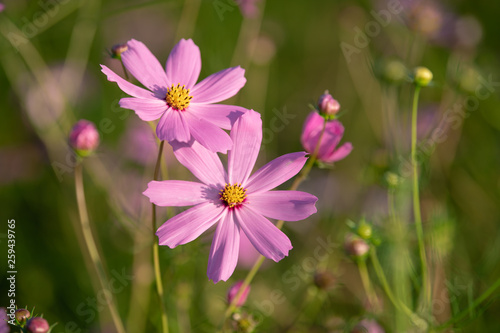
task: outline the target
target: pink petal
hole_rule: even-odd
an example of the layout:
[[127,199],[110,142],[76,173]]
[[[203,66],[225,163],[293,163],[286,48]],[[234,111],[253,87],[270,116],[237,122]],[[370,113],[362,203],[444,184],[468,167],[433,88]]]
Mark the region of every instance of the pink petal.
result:
[[270,191],[261,193],[248,195],[247,200],[249,206],[256,212],[269,218],[287,221],[298,221],[304,219],[317,212],[315,205],[318,198],[308,193],[299,191]]
[[145,121],[152,121],[160,118],[162,114],[166,111],[168,107],[164,101],[157,99],[128,98],[122,98],[118,104],[123,108],[134,110],[139,117],[141,119]]
[[180,163],[190,170],[196,178],[197,177],[201,182],[222,189],[227,181],[225,171],[218,155],[201,146],[198,142],[194,141],[189,143],[174,142],[171,143],[174,151],[174,154]]
[[[331,155],[336,148],[342,138],[344,132],[344,128],[342,124],[337,120],[333,120],[326,123],[325,131],[321,140],[320,147],[318,153],[318,159],[323,160],[326,158],[324,157]],[[315,138],[315,143],[317,142],[318,138]]]
[[267,219],[254,211],[249,206],[245,206],[234,210],[235,219],[254,247],[264,256],[277,262],[287,256],[289,251],[292,247],[290,240],[286,235]]
[[241,183],[245,184],[255,164],[259,151],[262,139],[262,121],[260,117],[260,114],[252,110],[250,110],[238,118],[231,132],[231,138],[233,142],[233,146],[228,155],[228,176],[230,184]]
[[121,55],[123,63],[127,70],[140,82],[146,87],[155,92],[166,92],[166,89],[169,85],[167,77],[163,68],[157,59],[143,43],[133,39],[127,42],[128,49]]
[[232,141],[229,135],[223,130],[215,125],[188,112],[186,112],[185,116],[190,129],[191,134],[194,138],[197,141],[203,146],[209,150],[215,152],[220,152],[226,155],[227,150],[231,149],[232,145]]
[[121,90],[130,95],[136,97],[148,99],[156,99],[155,95],[151,92],[137,86],[123,79],[106,66],[101,65],[102,71],[107,77],[110,82],[116,82]]
[[216,104],[201,104],[191,103],[188,109],[188,111],[197,116],[198,118],[203,119],[222,128],[227,130],[231,129],[234,124],[239,117],[249,109],[247,109],[242,107],[230,105]]
[[190,140],[191,136],[188,125],[185,119],[180,113],[184,111],[180,111],[169,109],[163,114],[157,126],[156,131],[157,135],[160,140],[165,140],[169,142],[176,140],[182,142],[187,142]]
[[168,180],[164,181],[149,181],[147,190],[142,193],[149,198],[151,203],[160,206],[190,206],[199,204],[206,201],[218,193],[217,191],[210,188],[203,184],[194,182],[173,180]]
[[159,238],[159,244],[168,246],[173,248],[179,245],[185,244],[197,238],[219,220],[225,214],[225,208],[222,204],[217,206],[212,203],[205,202],[191,208],[179,214],[168,220],[157,230],[156,234]]
[[262,192],[270,190],[278,186],[294,176],[302,169],[307,160],[306,153],[304,152],[297,152],[283,155],[271,161],[262,167],[250,177],[247,183],[246,188],[249,193]]
[[234,221],[231,213],[227,213],[224,218],[221,219],[217,227],[211,246],[208,264],[208,268],[207,273],[208,277],[216,283],[221,280],[226,281],[233,273],[238,261],[239,246],[240,240],[240,228]]
[[353,148],[352,144],[350,142],[346,142],[348,143],[345,143],[340,147],[334,151],[329,155],[324,157],[324,161],[327,162],[334,162],[342,159],[349,155]]
[[166,62],[166,70],[167,76],[172,85],[185,85],[186,89],[191,89],[195,84],[198,79],[201,69],[201,57],[199,47],[195,45],[191,39],[186,40],[182,38],[173,48]]
[[229,68],[218,72],[209,76],[194,86],[191,91],[191,95],[193,96],[192,103],[216,103],[227,99],[233,96],[245,85],[246,81],[244,74],[245,70],[238,66],[238,67]]
[[317,140],[313,142],[313,138],[318,136],[322,129],[325,121],[324,118],[319,115],[317,111],[312,111],[305,120],[303,129],[301,137],[301,142],[306,151],[313,154]]

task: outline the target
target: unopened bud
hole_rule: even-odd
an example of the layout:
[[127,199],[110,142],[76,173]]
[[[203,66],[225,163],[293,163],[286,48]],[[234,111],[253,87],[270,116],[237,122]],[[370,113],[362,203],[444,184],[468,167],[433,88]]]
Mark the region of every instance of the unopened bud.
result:
[[370,249],[370,245],[364,240],[352,234],[349,234],[346,238],[344,245],[344,248],[347,254],[355,258],[361,258],[365,256],[368,252]]
[[121,59],[121,54],[126,51],[128,50],[128,46],[125,42],[124,44],[118,44],[114,45],[111,49],[111,54],[112,58]]
[[376,321],[367,319],[362,319],[351,331],[351,333],[382,333],[386,332],[384,330]]
[[76,152],[76,153],[82,157],[88,156],[96,149],[99,144],[99,134],[95,126],[92,122],[85,120],[79,120],[74,126],[71,131],[69,137],[69,142],[71,146]]
[[44,318],[40,317],[34,317],[28,320],[26,328],[28,332],[33,333],[46,333],[49,331],[50,327],[48,323]]
[[[240,290],[243,283],[243,281],[238,281],[230,287],[227,294],[227,298],[228,304],[231,304],[233,300],[237,295]],[[239,298],[235,305],[238,307],[240,307],[245,303],[247,298],[250,291],[250,286],[246,286],[246,287]]]
[[334,275],[329,271],[318,271],[314,273],[313,281],[314,279],[314,284],[320,289],[324,290],[328,290],[332,289],[335,285],[336,280]]
[[413,82],[418,86],[423,87],[429,85],[433,78],[433,74],[432,73],[428,68],[424,67],[416,67],[414,70],[414,78]]
[[318,108],[320,113],[324,115],[331,116],[335,116],[333,115],[337,114],[340,109],[340,105],[338,101],[333,98],[331,94],[330,95],[327,89],[324,94],[320,96],[319,100],[318,101]]
[[363,219],[357,229],[357,233],[361,238],[366,239],[370,239],[372,235],[373,231],[371,225],[369,224],[364,220]]
[[27,320],[31,317],[31,313],[26,309],[17,309],[15,312],[15,316],[18,323],[22,326],[26,323]]

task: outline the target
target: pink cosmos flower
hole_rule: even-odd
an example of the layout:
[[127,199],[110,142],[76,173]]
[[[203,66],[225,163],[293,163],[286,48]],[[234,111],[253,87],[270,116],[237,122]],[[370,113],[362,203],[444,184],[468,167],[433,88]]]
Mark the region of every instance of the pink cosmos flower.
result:
[[302,220],[316,212],[315,204],[317,199],[314,195],[299,191],[269,191],[295,175],[301,170],[307,159],[305,152],[290,153],[277,158],[264,166],[251,176],[250,175],[256,161],[262,139],[262,122],[258,113],[253,111],[247,111],[235,123],[231,132],[233,147],[228,153],[228,165],[226,173],[217,154],[206,149],[196,142],[191,145],[182,143],[173,143],[174,153],[179,162],[189,169],[202,183],[173,180],[150,182],[144,194],[157,206],[195,206],[166,221],[156,232],[160,245],[166,245],[172,248],[190,242],[218,222],[210,251],[207,276],[216,283],[221,280],[225,281],[232,275],[238,260],[240,237],[240,230],[246,235],[252,244],[262,255],[277,262],[287,256],[292,246],[289,238],[266,218],[294,221]]
[[[326,127],[321,140],[317,158],[320,162],[331,163],[343,159],[351,152],[353,148],[350,142],[344,144],[337,148],[339,143],[342,138],[344,131],[343,125],[337,120],[326,121]],[[312,111],[305,121],[301,138],[302,144],[306,151],[313,154],[322,132],[325,120],[317,111]]]
[[230,137],[223,129],[230,129],[239,115],[247,110],[241,107],[214,103],[233,97],[245,84],[244,70],[239,66],[223,70],[213,74],[196,84],[201,70],[201,61],[200,50],[191,39],[187,40],[182,39],[172,50],[167,60],[165,70],[161,66],[156,58],[144,44],[133,39],[127,42],[127,50],[120,54],[123,62],[127,70],[140,82],[149,89],[149,91],[134,85],[123,79],[104,65],[101,65],[103,73],[107,75],[109,81],[116,82],[121,89],[132,97],[120,99],[120,107],[134,110],[141,119],[147,121],[159,120],[156,130],[157,135],[160,140],[189,142],[192,138],[211,151],[225,153],[231,148],[232,144]]

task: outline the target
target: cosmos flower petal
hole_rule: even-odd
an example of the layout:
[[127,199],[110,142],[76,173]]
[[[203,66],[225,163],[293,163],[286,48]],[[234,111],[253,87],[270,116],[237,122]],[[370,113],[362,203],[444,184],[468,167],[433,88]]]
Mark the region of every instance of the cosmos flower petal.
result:
[[317,212],[315,205],[318,198],[308,193],[299,191],[269,191],[266,192],[248,195],[247,200],[254,211],[269,218],[287,221],[298,221],[304,219]]
[[[338,145],[344,133],[344,127],[340,121],[336,120],[333,120],[326,123],[325,131],[323,135],[318,153],[318,158],[321,160],[325,160],[326,156],[331,155],[334,151]],[[316,144],[319,137],[319,133],[318,137],[314,139],[314,143]]]
[[195,182],[174,180],[167,180],[163,181],[149,181],[147,190],[142,193],[149,198],[151,203],[153,203],[158,206],[190,206],[199,204],[207,200],[207,196],[213,196],[211,192],[215,192],[217,195],[217,190],[212,189],[203,184]]
[[232,213],[228,212],[219,222],[212,242],[209,257],[207,275],[215,284],[221,280],[226,281],[233,273],[238,261],[240,237],[240,227],[234,222]]
[[248,111],[248,109],[242,107],[230,105],[218,104],[201,104],[191,103],[188,111],[197,116],[217,126],[227,130],[231,129],[234,124],[239,117],[244,113]]
[[227,99],[233,96],[245,85],[246,81],[244,76],[245,70],[238,66],[222,70],[209,76],[194,86],[191,91],[191,95],[193,96],[192,103],[216,103]]
[[235,209],[234,212],[236,221],[244,232],[254,247],[264,256],[277,262],[287,256],[289,251],[292,247],[291,243],[288,237],[272,223],[266,218],[252,210],[248,205],[239,209]]
[[130,98],[122,98],[119,103],[120,107],[128,109],[134,110],[139,117],[141,119],[145,121],[152,121],[157,119],[161,117],[164,112],[169,108],[164,101],[157,99]]
[[127,42],[128,49],[124,52],[121,55],[123,63],[127,70],[140,82],[146,87],[155,92],[161,90],[165,90],[166,87],[170,86],[165,71],[155,56],[151,52],[142,42],[133,39]]
[[189,114],[191,113],[186,113],[185,117],[187,118],[191,133],[195,140],[199,142],[203,146],[209,150],[215,152],[220,152],[226,155],[227,150],[231,149],[232,145],[232,141],[229,135],[223,130],[219,127],[209,122],[199,118],[195,115]]
[[252,110],[250,110],[238,118],[231,132],[231,138],[233,142],[233,147],[228,153],[228,176],[230,184],[237,183],[245,184],[255,164],[259,151],[262,139],[262,121],[260,117],[260,114]]
[[165,112],[161,118],[157,126],[156,131],[157,135],[160,140],[165,140],[169,142],[176,140],[182,142],[187,142],[190,140],[191,136],[189,129],[189,125],[187,124],[186,120],[179,111],[170,109]]
[[202,182],[208,185],[211,185],[215,187],[222,188],[227,181],[225,171],[218,155],[214,152],[212,152],[205,148],[195,141],[187,143],[181,143],[175,141],[171,143],[174,151],[174,154],[179,162],[191,171],[192,174]]
[[111,70],[107,67],[101,64],[102,71],[107,77],[110,82],[116,82],[121,90],[129,95],[136,97],[147,99],[156,99],[155,95],[151,92],[137,86],[125,80]]
[[324,160],[327,162],[335,162],[344,158],[350,154],[353,148],[352,143],[348,142],[342,145],[342,146],[338,148],[329,155],[325,156]]
[[246,187],[248,193],[262,192],[270,190],[278,186],[294,176],[302,169],[307,160],[306,153],[304,152],[296,152],[283,155],[273,160],[262,167],[249,178]]
[[195,206],[175,216],[168,220],[157,230],[156,234],[159,238],[159,244],[168,246],[172,248],[192,241],[198,237],[218,221],[225,213],[224,205],[215,205],[209,202],[205,202]]
[[318,112],[312,111],[305,120],[303,129],[301,137],[301,142],[304,147],[307,151],[311,153],[314,151],[317,140],[317,138],[315,142],[313,139],[314,137],[318,137],[322,129],[323,125],[325,121],[323,117],[320,116]]
[[172,85],[180,84],[181,86],[185,85],[186,89],[191,89],[195,84],[198,79],[201,69],[201,56],[199,47],[190,39],[186,40],[182,38],[173,48],[166,62],[166,70],[167,76]]

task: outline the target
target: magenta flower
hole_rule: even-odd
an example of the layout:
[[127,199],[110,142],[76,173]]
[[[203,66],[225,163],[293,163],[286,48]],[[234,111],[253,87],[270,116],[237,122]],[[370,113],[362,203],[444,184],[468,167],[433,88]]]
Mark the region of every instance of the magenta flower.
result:
[[180,143],[173,143],[174,153],[179,162],[189,169],[202,183],[173,180],[150,182],[144,194],[157,206],[195,206],[166,221],[156,232],[160,245],[166,245],[172,248],[190,242],[218,222],[210,251],[207,276],[215,282],[222,280],[226,281],[232,274],[237,263],[240,239],[240,229],[246,235],[252,244],[262,255],[277,262],[287,256],[292,246],[289,238],[266,218],[294,221],[302,220],[316,212],[315,204],[317,197],[301,191],[269,191],[295,175],[301,170],[307,159],[304,152],[290,153],[277,158],[264,166],[251,176],[250,175],[258,155],[262,139],[262,122],[258,113],[249,110],[236,121],[231,132],[233,147],[228,153],[228,167],[226,172],[217,154],[206,149],[196,142],[191,145]]
[[[352,144],[348,142],[337,148],[339,143],[342,138],[344,131],[343,125],[337,120],[331,120],[326,122],[326,126],[324,125],[326,120],[315,111],[312,111],[305,121],[301,138],[302,144],[306,151],[312,154],[313,153],[321,136],[320,146],[318,152],[317,159],[322,162],[327,163],[333,163],[346,157],[353,149]],[[325,126],[325,131],[321,138],[322,127]]]
[[239,66],[223,70],[213,74],[196,85],[201,69],[201,61],[200,50],[191,39],[187,40],[182,39],[172,50],[167,60],[165,70],[161,66],[158,60],[143,43],[133,39],[127,42],[127,50],[121,53],[121,58],[127,70],[150,91],[136,86],[123,79],[105,66],[101,65],[103,73],[107,75],[109,81],[116,82],[121,89],[132,97],[120,99],[120,107],[134,110],[141,119],[147,121],[159,120],[156,130],[157,135],[160,140],[189,142],[192,138],[211,151],[225,153],[231,148],[232,144],[230,137],[223,129],[230,129],[239,115],[245,112],[244,108],[235,106],[219,104],[212,104],[233,97],[245,84],[244,70]]

